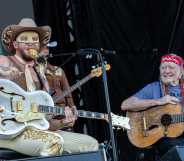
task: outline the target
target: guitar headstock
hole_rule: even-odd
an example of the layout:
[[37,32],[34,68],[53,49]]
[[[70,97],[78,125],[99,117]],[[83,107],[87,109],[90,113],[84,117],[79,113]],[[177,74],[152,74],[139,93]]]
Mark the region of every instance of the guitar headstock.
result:
[[127,117],[119,116],[112,113],[111,112],[112,122],[112,126],[121,128],[130,129],[129,118]]
[[[92,70],[91,71],[91,77],[100,77],[102,74],[102,67],[98,67]],[[110,64],[106,64],[105,67],[106,71],[110,70],[111,67]]]

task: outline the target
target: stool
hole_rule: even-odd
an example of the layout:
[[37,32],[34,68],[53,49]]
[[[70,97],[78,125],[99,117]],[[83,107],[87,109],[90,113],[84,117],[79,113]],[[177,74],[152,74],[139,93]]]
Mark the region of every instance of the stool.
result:
[[136,160],[137,161],[161,161],[161,158],[156,148],[154,147],[150,147],[140,150],[137,151]]
[[18,159],[22,159],[30,157],[31,156],[24,155],[15,151],[7,149],[1,148],[0,149],[0,160],[9,160]]

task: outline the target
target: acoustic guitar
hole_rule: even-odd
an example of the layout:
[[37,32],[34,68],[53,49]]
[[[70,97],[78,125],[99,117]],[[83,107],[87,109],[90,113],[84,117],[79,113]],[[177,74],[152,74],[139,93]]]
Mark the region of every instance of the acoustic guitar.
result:
[[148,147],[149,146],[155,143],[160,139],[165,136],[168,137],[177,137],[181,135],[183,133],[184,129],[184,113],[182,112],[182,108],[178,103],[177,105],[167,104],[168,105],[153,107],[142,111],[134,112],[127,112],[127,115],[130,119],[130,125],[131,129],[127,131],[128,137],[131,143],[137,147],[142,148]]

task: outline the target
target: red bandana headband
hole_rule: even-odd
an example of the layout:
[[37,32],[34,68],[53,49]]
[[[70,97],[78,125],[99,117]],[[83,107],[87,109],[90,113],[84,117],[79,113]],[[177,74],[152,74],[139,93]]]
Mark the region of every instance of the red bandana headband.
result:
[[178,65],[183,65],[184,61],[183,60],[180,56],[169,54],[162,56],[161,61],[161,63],[166,62],[172,62]]

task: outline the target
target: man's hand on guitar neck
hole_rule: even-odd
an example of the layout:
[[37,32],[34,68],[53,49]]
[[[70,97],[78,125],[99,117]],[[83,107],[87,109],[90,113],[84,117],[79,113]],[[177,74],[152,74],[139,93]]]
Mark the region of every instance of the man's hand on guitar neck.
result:
[[76,107],[77,106],[71,106],[73,107],[66,106],[65,109],[65,118],[61,120],[61,124],[62,122],[65,126],[70,127],[72,127],[74,125],[76,118],[77,120],[76,110],[77,112]]
[[72,127],[75,123],[76,118],[77,120],[77,115],[76,115],[77,113],[76,106],[71,106],[73,107],[66,106],[64,111],[65,115],[66,116],[59,115],[55,116],[51,116],[53,117],[49,120],[50,126],[50,130],[54,131],[65,127]]
[[163,105],[171,103],[169,104],[175,104],[179,103],[179,99],[173,96],[167,95],[157,100],[158,105]]

